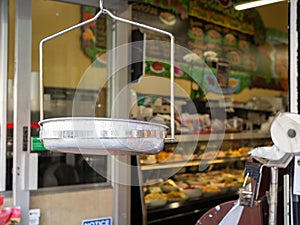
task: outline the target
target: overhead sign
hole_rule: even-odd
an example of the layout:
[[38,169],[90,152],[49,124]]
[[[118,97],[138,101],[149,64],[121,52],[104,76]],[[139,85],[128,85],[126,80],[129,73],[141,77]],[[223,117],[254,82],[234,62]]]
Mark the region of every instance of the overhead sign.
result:
[[82,225],[112,225],[112,218],[110,217],[106,217],[104,218],[100,218],[94,219],[84,220],[82,221]]

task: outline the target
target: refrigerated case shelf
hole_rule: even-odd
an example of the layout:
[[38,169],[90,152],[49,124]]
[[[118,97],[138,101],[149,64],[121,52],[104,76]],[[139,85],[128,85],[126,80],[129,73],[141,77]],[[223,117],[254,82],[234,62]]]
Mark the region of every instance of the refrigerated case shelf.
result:
[[185,201],[173,202],[166,204],[165,206],[153,208],[148,208],[147,213],[147,225],[166,225],[170,224],[174,225],[187,224],[195,224],[202,214],[203,214],[208,210],[213,207],[224,202],[238,199],[238,194],[233,192],[234,193],[220,194],[215,196],[209,197],[198,197],[200,198]]
[[175,141],[167,140],[164,142],[167,143],[182,142],[199,141],[220,140],[220,136],[224,140],[238,140],[257,139],[261,139],[270,138],[270,133],[268,132],[260,132],[248,131],[246,132],[229,133],[221,134],[217,133],[205,134],[189,134],[175,135]]
[[[165,205],[159,207],[147,209],[147,225],[162,225],[173,224],[171,225],[187,224],[191,225],[196,223],[197,219],[212,207],[227,201],[238,199],[237,189],[224,193],[217,193],[213,195],[199,197],[183,201],[170,202]],[[165,150],[167,151],[168,147],[176,147],[180,142],[184,145],[187,144],[187,148],[192,143],[197,143],[198,147],[208,146],[206,145],[211,142],[210,147],[214,148],[214,142],[223,142],[221,149],[225,152],[235,148],[236,146],[253,148],[258,146],[272,143],[271,138],[269,133],[258,132],[254,131],[245,131],[247,132],[218,134],[219,133],[203,134],[189,134],[175,135],[175,141],[165,141]],[[212,165],[217,170],[226,168],[237,169],[241,169],[242,165],[249,159],[249,155],[231,155],[229,154],[223,157],[219,157],[208,160],[204,158],[198,158],[190,157],[190,159],[185,159],[181,161],[167,161],[150,164],[141,165],[141,171],[147,174],[152,172],[156,174],[164,173],[164,171],[178,169],[178,174],[187,173],[199,172],[198,170],[194,170],[194,168],[204,164]],[[197,148],[194,153],[198,156],[202,155],[203,151],[197,152]],[[229,146],[233,148],[225,148]],[[176,179],[175,175],[172,179]],[[199,173],[206,173],[203,171]],[[182,170],[179,168],[185,168]]]
[[214,164],[229,163],[234,162],[238,160],[240,161],[244,161],[248,159],[248,156],[243,156],[241,157],[233,157],[220,159],[208,160],[196,160],[185,162],[170,162],[158,163],[150,165],[142,165],[141,168],[143,171],[152,170],[169,169],[174,168],[178,168],[194,166],[199,166],[200,163],[206,164],[204,163],[210,164]]

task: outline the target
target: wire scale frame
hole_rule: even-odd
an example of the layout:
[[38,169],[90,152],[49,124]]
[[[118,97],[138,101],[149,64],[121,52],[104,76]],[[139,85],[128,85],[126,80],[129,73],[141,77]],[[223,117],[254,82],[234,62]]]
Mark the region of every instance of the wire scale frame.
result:
[[[70,153],[99,154],[103,155],[108,154],[155,154],[161,151],[164,144],[164,140],[175,140],[174,102],[174,36],[170,33],[166,31],[133,21],[115,16],[108,10],[104,8],[102,0],[99,0],[100,9],[94,17],[44,38],[40,42],[39,47],[40,95],[40,138],[46,148],[50,150]],[[163,34],[170,37],[170,129],[171,133],[170,138],[165,137],[169,128],[164,125],[144,121],[110,118],[88,117],[72,117],[44,119],[44,86],[43,55],[43,47],[44,43],[66,33],[98,19],[103,14],[110,16],[113,20],[129,24]]]

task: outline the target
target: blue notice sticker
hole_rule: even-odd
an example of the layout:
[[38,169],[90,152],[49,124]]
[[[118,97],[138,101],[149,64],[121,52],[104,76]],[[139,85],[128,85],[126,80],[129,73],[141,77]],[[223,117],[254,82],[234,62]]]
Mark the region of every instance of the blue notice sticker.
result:
[[110,217],[105,217],[107,218],[103,218],[91,219],[82,221],[82,225],[112,225],[112,218]]

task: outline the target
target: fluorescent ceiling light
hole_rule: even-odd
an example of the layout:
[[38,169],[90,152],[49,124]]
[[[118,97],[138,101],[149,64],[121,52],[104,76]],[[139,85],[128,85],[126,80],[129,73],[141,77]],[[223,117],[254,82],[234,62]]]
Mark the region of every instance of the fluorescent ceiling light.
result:
[[237,10],[241,10],[257,7],[265,5],[274,3],[284,1],[286,0],[258,0],[256,1],[255,1],[244,3],[239,4],[234,6],[235,9]]

